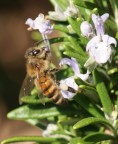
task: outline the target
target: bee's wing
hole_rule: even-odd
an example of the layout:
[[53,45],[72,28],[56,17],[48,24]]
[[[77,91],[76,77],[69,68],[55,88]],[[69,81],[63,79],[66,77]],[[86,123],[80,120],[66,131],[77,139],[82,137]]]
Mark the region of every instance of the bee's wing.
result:
[[45,99],[43,94],[44,93],[40,91],[39,93],[38,91],[38,95],[40,99],[42,104],[45,105]]
[[38,71],[37,73],[37,79],[35,80],[35,84],[39,91],[38,90],[38,95],[40,99],[42,104],[45,105],[45,100],[43,92],[41,90],[39,83],[40,75]]
[[34,79],[30,77],[27,75],[26,76],[24,80],[20,91],[19,98],[19,103],[22,104],[21,99],[24,95],[25,96],[29,95],[34,86]]

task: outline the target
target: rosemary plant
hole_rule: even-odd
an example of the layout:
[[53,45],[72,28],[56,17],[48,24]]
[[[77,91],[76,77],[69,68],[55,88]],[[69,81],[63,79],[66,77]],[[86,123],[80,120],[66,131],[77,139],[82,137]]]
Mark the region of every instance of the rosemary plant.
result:
[[[18,120],[23,120],[29,122],[29,123],[42,129],[42,136],[18,137],[10,138],[2,141],[1,144],[5,144],[19,142],[32,141],[36,143],[45,144],[51,144],[118,144],[118,48],[117,44],[118,38],[118,5],[117,0],[110,0],[106,1],[94,0],[85,1],[77,0],[50,0],[50,1],[54,7],[54,11],[49,12],[46,17],[41,13],[34,21],[30,17],[25,23],[29,25],[29,29],[36,30],[41,34],[44,44],[48,52],[53,47],[54,53],[60,52],[61,58],[59,65],[62,68],[56,73],[59,83],[60,91],[64,98],[68,100],[68,106],[59,106],[55,104],[46,97],[45,100],[45,106],[41,104],[41,100],[38,96],[38,93],[36,87],[32,90],[30,95],[21,98],[24,105],[8,113],[8,118]],[[49,39],[48,36],[52,31],[56,32],[60,32],[58,36]]]

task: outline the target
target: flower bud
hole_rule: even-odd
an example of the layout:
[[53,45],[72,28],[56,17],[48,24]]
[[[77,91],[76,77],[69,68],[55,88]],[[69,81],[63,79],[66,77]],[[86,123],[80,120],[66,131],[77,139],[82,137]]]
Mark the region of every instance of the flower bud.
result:
[[88,21],[83,21],[80,26],[80,31],[81,29],[82,36],[89,38],[93,37],[94,34],[92,29],[92,25],[87,22]]

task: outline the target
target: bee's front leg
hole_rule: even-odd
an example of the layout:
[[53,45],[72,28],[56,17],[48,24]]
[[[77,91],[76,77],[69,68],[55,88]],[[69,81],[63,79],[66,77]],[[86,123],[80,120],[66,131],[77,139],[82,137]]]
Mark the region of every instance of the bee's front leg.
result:
[[54,69],[49,69],[49,72],[53,74],[54,74],[60,70],[57,68],[52,68]]

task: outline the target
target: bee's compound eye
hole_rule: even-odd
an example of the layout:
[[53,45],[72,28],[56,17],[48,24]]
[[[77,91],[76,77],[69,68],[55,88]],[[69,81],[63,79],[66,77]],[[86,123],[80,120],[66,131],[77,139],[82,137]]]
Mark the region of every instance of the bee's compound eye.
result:
[[32,52],[33,56],[35,56],[39,54],[40,52],[40,50],[38,48],[37,50],[33,50]]

